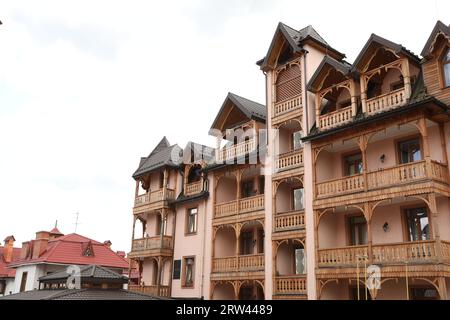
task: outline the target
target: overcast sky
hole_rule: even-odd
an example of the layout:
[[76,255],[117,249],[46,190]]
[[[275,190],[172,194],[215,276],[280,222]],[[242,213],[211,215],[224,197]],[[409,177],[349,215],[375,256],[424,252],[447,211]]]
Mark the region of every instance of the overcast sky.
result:
[[36,231],[51,229],[57,219],[59,229],[64,233],[74,232],[75,212],[80,212],[79,233],[100,241],[110,239],[115,250],[129,250],[132,224],[132,210],[135,184],[131,177],[141,156],[146,156],[164,135],[173,143],[183,146],[190,140],[214,146],[214,140],[208,136],[208,130],[228,91],[264,103],[264,75],[254,63],[264,56],[279,20],[297,29],[312,24],[331,46],[346,54],[349,62],[353,61],[372,32],[402,44],[416,53],[420,52],[437,19],[450,24],[450,2],[445,0],[417,1],[369,1],[333,1],[270,1],[266,0],[188,1],[0,1],[0,6],[0,106],[0,240],[13,233],[18,244],[34,237]]

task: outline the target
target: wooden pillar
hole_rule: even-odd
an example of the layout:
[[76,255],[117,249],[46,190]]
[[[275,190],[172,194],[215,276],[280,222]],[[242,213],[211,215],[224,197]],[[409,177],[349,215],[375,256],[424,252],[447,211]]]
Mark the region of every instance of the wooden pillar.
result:
[[429,207],[430,211],[430,215],[429,220],[430,218],[431,229],[433,234],[431,235],[435,242],[436,251],[437,257],[438,262],[441,263],[443,259],[442,256],[441,242],[439,226],[438,219],[438,212],[436,202],[436,197],[435,193],[430,193],[428,196]]
[[439,123],[439,130],[440,136],[441,148],[443,156],[444,161],[447,166],[448,164],[448,157],[446,145],[445,136],[445,132],[444,123]]
[[132,235],[132,242],[135,238],[135,226],[137,218],[135,216],[133,219]]
[[[242,173],[239,169],[237,170],[236,171],[236,181],[237,185],[236,192],[236,200],[239,200],[241,197],[241,177]],[[239,211],[239,208],[238,209]]]
[[411,97],[411,93],[412,93],[410,76],[409,63],[408,59],[404,58],[402,62],[402,71],[404,84],[406,101],[409,101]]
[[162,279],[161,277],[162,269],[162,258],[160,255],[158,258],[158,262],[157,279],[157,294],[159,297],[160,293],[160,287]]
[[361,75],[360,78],[360,86],[361,98],[362,110],[364,114],[367,114],[367,102],[366,104],[367,98],[367,88],[366,77],[365,75]]
[[320,122],[321,103],[321,99],[322,101],[319,91],[315,96],[316,114],[316,128],[320,130],[321,129]]
[[136,181],[135,194],[135,198],[137,198],[139,194],[139,182],[140,184],[139,180]]
[[356,91],[355,84],[353,79],[351,79],[349,83],[350,83],[350,87],[351,103],[352,113],[352,117],[355,117],[357,112],[357,106]]
[[448,300],[447,288],[446,283],[446,278],[444,277],[439,277],[438,279],[438,283],[440,299],[443,300]]
[[164,201],[167,197],[168,180],[168,170],[166,167],[163,172],[163,199]]
[[368,264],[366,265],[371,265],[373,261],[372,246],[373,246],[372,235],[372,226],[371,224],[372,212],[370,204],[367,201],[364,205],[364,214],[366,221],[367,227],[368,247]]
[[358,139],[358,144],[361,152],[362,158],[363,171],[364,183],[364,190],[366,191],[368,190],[367,171],[368,173],[367,162],[367,158],[366,151],[368,143],[369,137],[366,135],[361,135]]

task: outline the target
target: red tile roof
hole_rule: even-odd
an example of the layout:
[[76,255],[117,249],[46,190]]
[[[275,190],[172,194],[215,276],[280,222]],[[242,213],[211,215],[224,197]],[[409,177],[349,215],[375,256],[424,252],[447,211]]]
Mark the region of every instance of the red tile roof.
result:
[[[116,268],[128,268],[129,264],[127,260],[121,257],[105,245],[99,242],[77,234],[74,233],[56,238],[49,241],[46,249],[38,258],[32,259],[29,258],[16,261],[10,264],[16,266],[24,264],[41,263],[40,262],[85,265],[97,265]],[[83,255],[88,243],[90,243],[92,247],[93,255],[87,256]]]
[[[6,263],[3,256],[4,247],[0,245],[0,277],[15,277],[15,269],[8,268],[9,263]],[[21,248],[13,248],[12,262],[19,260],[20,256]]]

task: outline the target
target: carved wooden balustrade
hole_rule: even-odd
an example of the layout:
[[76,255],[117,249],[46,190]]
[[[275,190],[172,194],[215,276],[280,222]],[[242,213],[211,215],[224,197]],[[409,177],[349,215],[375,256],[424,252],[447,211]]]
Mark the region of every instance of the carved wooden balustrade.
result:
[[151,285],[147,286],[147,285],[143,286],[139,285],[128,285],[128,290],[135,292],[151,295],[155,296],[166,297],[170,297],[170,290],[169,286],[161,285]]
[[353,120],[352,112],[352,108],[353,107],[349,106],[320,116],[319,120],[320,122],[319,123],[320,129],[325,130],[330,129],[334,127],[342,125],[349,122]]
[[234,145],[225,147],[219,151],[218,150],[217,156],[217,160],[218,162],[222,162],[245,156],[251,152],[256,150],[256,138],[252,138],[248,140]]
[[274,290],[276,294],[307,294],[306,283],[306,275],[284,275],[282,276],[276,276],[275,281],[275,286]]
[[200,193],[202,190],[202,182],[200,181],[196,182],[186,184],[184,193],[186,196]]
[[135,207],[139,206],[165,200],[170,200],[175,198],[175,190],[167,188],[164,196],[164,189],[161,189],[154,191],[149,192],[145,194],[139,196],[135,198]]
[[220,273],[223,272],[249,271],[259,271],[264,270],[264,261],[265,257],[263,252],[262,254],[257,254],[243,255],[228,257],[217,258],[213,258],[212,272]]
[[242,214],[253,211],[264,210],[264,194],[255,196],[241,199],[218,204],[215,207],[214,217],[217,218],[235,215],[238,214]]
[[302,106],[302,99],[301,95],[298,95],[294,97],[284,101],[275,103],[273,109],[273,113],[272,118],[276,118],[289,113],[294,112],[296,111],[301,112]]
[[[424,160],[410,163],[404,164],[369,172],[367,174],[367,189],[368,191],[380,188],[388,187],[405,184],[425,179],[429,179],[447,183],[449,182],[449,175],[447,166],[441,163],[434,161],[428,162]],[[338,196],[343,194],[364,191],[365,179],[363,174],[359,174],[317,183],[316,185],[317,197],[329,197]]]
[[406,104],[406,92],[404,88],[401,88],[373,98],[367,100],[367,113],[370,115],[389,110],[390,109],[401,106]]
[[277,213],[274,218],[274,231],[277,232],[294,230],[301,229],[305,227],[305,217],[303,209],[302,211],[294,211],[283,213]]
[[276,169],[277,171],[281,171],[303,166],[303,151],[304,150],[300,149],[299,150],[295,150],[282,154],[279,155],[276,161]]

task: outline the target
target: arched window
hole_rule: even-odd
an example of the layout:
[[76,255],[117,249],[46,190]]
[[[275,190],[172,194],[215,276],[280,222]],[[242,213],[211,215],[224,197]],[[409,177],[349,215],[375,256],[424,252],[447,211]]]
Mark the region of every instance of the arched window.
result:
[[443,70],[443,74],[444,86],[446,87],[450,87],[450,49],[447,49],[446,53],[443,58],[442,62]]
[[280,72],[277,77],[276,84],[276,101],[279,102],[287,100],[293,97],[301,94],[301,74],[299,65],[293,64]]

